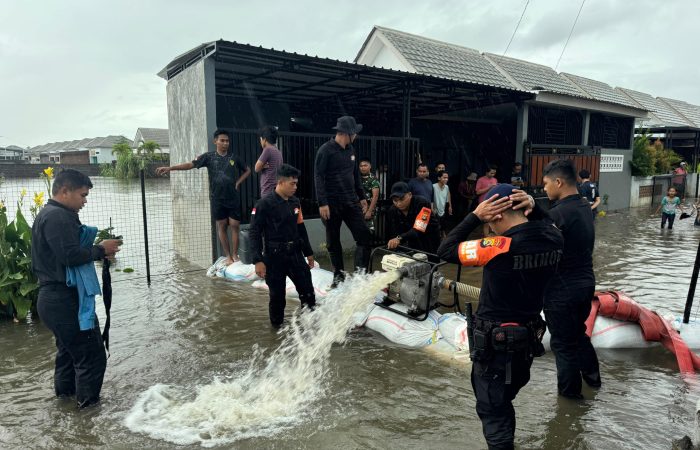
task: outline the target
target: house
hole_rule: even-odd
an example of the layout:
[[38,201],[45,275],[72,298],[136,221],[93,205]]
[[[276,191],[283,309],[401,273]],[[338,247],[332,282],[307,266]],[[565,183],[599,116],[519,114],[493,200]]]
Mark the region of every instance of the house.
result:
[[15,161],[13,162],[25,161],[27,157],[25,149],[14,145],[10,145],[6,147],[0,147],[0,162],[7,161]]
[[[313,182],[313,162],[316,149],[332,135],[337,116],[352,115],[365,127],[354,145],[359,157],[368,157],[379,171],[380,185],[389,186],[394,182],[413,176],[417,162],[445,162],[452,171],[450,181],[457,183],[471,171],[482,172],[490,164],[499,164],[501,180],[508,180],[513,161],[523,161],[528,168],[533,190],[540,189],[542,167],[553,158],[574,158],[579,166],[589,168],[604,189],[617,191],[624,182],[628,184],[612,200],[611,209],[628,207],[631,152],[635,118],[647,118],[647,109],[633,103],[605,83],[574,76],[565,76],[546,66],[495,55],[382,27],[373,27],[353,63],[265,48],[221,40],[202,44],[175,58],[158,74],[166,80],[172,164],[190,161],[198,154],[213,147],[211,136],[216,128],[232,130],[232,147],[242,159],[252,165],[261,151],[255,130],[264,125],[276,125],[280,133],[279,146],[285,160],[303,171],[297,191],[315,247],[323,237]],[[178,195],[173,201],[198,207],[183,214],[173,213],[176,244],[190,260],[207,266],[217,250],[201,230],[201,217],[210,217],[205,173],[190,170],[170,179]],[[240,187],[244,223],[258,195],[257,174]],[[389,202],[387,188],[380,194],[382,203]],[[209,245],[213,248],[205,255],[201,254]],[[173,211],[185,210],[174,204]]]
[[133,142],[123,136],[110,135],[106,137],[87,138],[78,140],[58,142],[46,144],[34,147],[29,150],[33,155],[40,155],[40,161],[42,164],[47,163],[61,163],[63,152],[74,152],[78,151],[87,152],[88,159],[86,161],[83,154],[72,154],[70,157],[72,162],[76,158],[86,164],[97,164],[110,163],[116,160],[116,156],[112,154],[112,148],[116,143],[124,142],[133,147]]
[[143,143],[147,141],[152,141],[158,144],[160,148],[160,152],[164,154],[170,154],[169,143],[169,129],[153,128],[138,128],[133,141],[134,148],[138,148]]

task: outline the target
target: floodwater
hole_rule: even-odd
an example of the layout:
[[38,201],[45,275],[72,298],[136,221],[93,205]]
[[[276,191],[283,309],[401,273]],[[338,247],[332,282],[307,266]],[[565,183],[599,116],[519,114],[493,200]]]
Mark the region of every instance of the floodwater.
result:
[[[350,332],[344,344],[330,346],[321,377],[306,385],[309,394],[293,409],[278,408],[275,417],[251,410],[248,415],[263,417],[263,422],[250,422],[226,442],[210,441],[227,426],[207,427],[233,408],[227,398],[210,397],[224,406],[222,411],[201,401],[217,382],[253,391],[256,381],[244,378],[256,367],[275,372],[265,364],[275,349],[285,345],[285,337],[269,330],[266,292],[222,279],[210,279],[170,253],[156,262],[173,274],[155,277],[149,287],[137,269],[134,274],[115,273],[111,347],[101,405],[80,412],[72,402],[53,398],[52,387],[54,347],[52,334],[36,320],[21,324],[0,321],[0,448],[174,448],[176,444],[126,425],[130,416],[147,430],[162,425],[164,430],[178,431],[172,408],[157,408],[153,392],[167,384],[171,398],[208,416],[201,419],[199,442],[184,447],[214,444],[219,448],[343,448],[393,448],[480,449],[486,447],[474,406],[468,366],[443,361],[421,350],[402,348],[365,329]],[[562,449],[669,448],[671,440],[694,432],[693,419],[698,393],[679,376],[674,357],[659,347],[641,350],[599,351],[604,386],[597,392],[584,387],[585,402],[566,401],[557,397],[555,366],[551,352],[534,361],[531,380],[515,400],[517,418],[516,445],[520,448]],[[595,264],[599,289],[622,289],[642,304],[666,314],[682,315],[700,231],[693,228],[692,219],[677,222],[673,231],[659,229],[660,220],[644,209],[598,219]],[[126,186],[105,183],[110,189],[95,188],[83,215],[92,219],[97,209],[109,210],[114,219],[132,206],[119,203],[138,194],[138,185]],[[279,364],[278,384],[290,383],[290,390],[301,387],[298,372],[287,374],[288,366]],[[9,179],[2,188],[5,197],[22,182]],[[152,189],[167,203],[167,183]],[[270,388],[266,406],[286,391]],[[150,396],[152,406],[144,409],[140,401]],[[198,426],[182,417],[182,428]],[[299,303],[289,302],[287,310],[290,315]],[[478,279],[478,270],[467,273],[468,279]],[[167,248],[167,236],[155,241]],[[129,256],[123,264],[134,265]],[[104,316],[98,300],[98,315]],[[258,402],[246,405],[254,410]]]

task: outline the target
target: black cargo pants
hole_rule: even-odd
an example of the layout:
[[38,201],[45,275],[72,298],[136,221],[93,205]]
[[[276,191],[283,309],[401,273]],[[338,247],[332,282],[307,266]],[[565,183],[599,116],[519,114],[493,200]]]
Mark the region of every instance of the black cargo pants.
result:
[[81,331],[78,320],[79,297],[76,289],[57,284],[40,287],[37,305],[38,313],[41,320],[54,334],[57,348],[55,363],[54,386],[57,397],[75,395],[79,408],[98,402],[106,367],[106,354],[99,326],[91,330]]
[[315,296],[310,269],[299,248],[290,250],[279,248],[268,251],[264,259],[266,270],[265,280],[269,290],[270,299],[269,306],[269,316],[272,324],[278,326],[282,324],[286,305],[286,277],[289,277],[294,284],[298,293],[301,304],[311,307],[315,306]]
[[585,322],[590,314],[594,288],[574,289],[564,287],[560,289],[550,289],[545,297],[544,308],[545,317],[551,336],[550,346],[555,356],[559,394],[571,398],[581,398],[582,378],[590,385],[595,387],[600,386],[601,381],[597,356],[589,338],[586,334]]
[[362,209],[359,202],[349,202],[345,203],[337,203],[329,204],[330,218],[323,221],[326,229],[326,233],[327,247],[332,264],[335,271],[344,271],[343,251],[341,243],[340,231],[343,222],[345,222],[351,233],[356,244],[354,263],[355,267],[367,269],[369,263],[371,234],[362,214]]
[[482,430],[490,450],[513,449],[516,424],[515,412],[512,402],[521,388],[529,382],[530,376],[530,370],[533,360],[528,349],[510,354],[511,370],[511,383],[506,385],[506,367],[509,356],[507,352],[494,352],[484,361],[474,361],[472,366],[471,381],[476,400],[476,411],[482,423]]

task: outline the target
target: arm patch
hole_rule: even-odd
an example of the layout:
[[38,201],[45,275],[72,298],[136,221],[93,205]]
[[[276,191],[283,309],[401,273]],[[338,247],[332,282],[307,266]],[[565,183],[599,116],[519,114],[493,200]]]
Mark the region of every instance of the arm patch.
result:
[[462,265],[467,266],[484,266],[492,259],[500,254],[508,252],[511,244],[511,238],[499,236],[489,237],[478,240],[466,241],[459,244],[458,251],[459,259]]

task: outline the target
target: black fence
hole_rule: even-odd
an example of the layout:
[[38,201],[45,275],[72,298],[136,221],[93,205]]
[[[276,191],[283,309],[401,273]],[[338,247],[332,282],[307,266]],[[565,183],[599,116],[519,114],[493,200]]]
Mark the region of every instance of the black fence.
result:
[[[388,199],[388,192],[394,182],[411,177],[414,172],[419,150],[419,140],[412,138],[366,136],[358,136],[354,144],[359,159],[367,158],[371,161],[374,175],[378,178],[380,185],[380,200],[384,201]],[[283,160],[302,171],[296,196],[300,198],[306,218],[318,218],[318,205],[316,199],[314,176],[314,167],[316,151],[324,143],[333,137],[328,134],[321,134],[286,132],[280,132],[278,147],[283,155]],[[237,130],[233,134],[232,150],[252,168],[260,155],[261,151],[257,130]],[[241,193],[243,212],[242,222],[247,223],[250,219],[250,212],[259,198],[259,183],[258,174],[252,173],[252,181],[241,186]]]
[[[202,262],[211,260],[212,248],[192,247],[176,249],[177,242],[188,242],[187,236],[175,235],[172,218],[197,215],[197,205],[188,204],[167,177],[153,177],[152,167],[140,179],[120,180],[110,177],[92,176],[93,185],[86,205],[79,214],[82,223],[102,229],[112,228],[115,235],[122,236],[124,243],[117,259],[115,270],[125,275],[115,277],[115,281],[134,279],[190,270],[199,270],[177,257],[178,251],[187,253],[188,259]],[[377,209],[375,231],[376,245],[386,243],[385,228],[385,213],[391,203],[388,196],[392,183],[410,177],[414,171],[419,149],[419,140],[387,137],[359,137],[354,145],[359,158],[369,158],[380,184],[380,199]],[[306,218],[319,218],[313,176],[316,150],[332,136],[300,133],[281,133],[279,145],[285,161],[302,170],[297,196],[301,199]],[[0,186],[0,200],[7,208],[7,214],[10,221],[14,219],[19,208],[31,226],[34,214],[50,199],[45,180],[40,177],[45,165],[34,165],[36,175],[20,178],[6,178]],[[252,168],[261,151],[256,131],[248,130],[233,133],[233,151]],[[251,208],[259,198],[259,176],[255,173],[241,187],[243,223],[249,222]],[[216,232],[209,218],[202,218],[200,232],[210,234],[213,248],[217,248]],[[55,175],[63,168],[56,166]]]
[[[93,186],[87,198],[87,203],[79,214],[81,223],[103,229],[112,228],[115,235],[122,236],[124,243],[115,263],[115,282],[199,269],[178,257],[173,238],[173,217],[179,214],[186,214],[192,207],[172,200],[177,195],[172,191],[170,180],[166,178],[150,178],[123,180],[107,177],[91,177]],[[15,220],[18,208],[31,226],[41,204],[45,205],[49,197],[46,182],[38,176],[23,178],[6,178],[0,184],[0,200],[6,208],[9,221]],[[188,249],[188,257],[199,261],[211,259],[211,248]],[[215,233],[209,227],[209,221],[205,219],[202,223],[202,233]],[[37,165],[39,173],[44,165]],[[54,174],[58,173],[61,168],[57,167]]]

